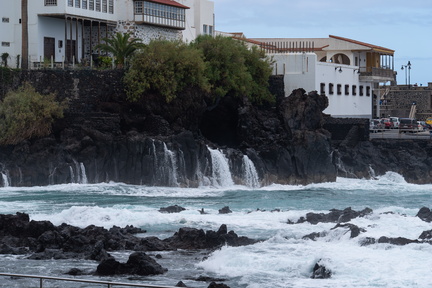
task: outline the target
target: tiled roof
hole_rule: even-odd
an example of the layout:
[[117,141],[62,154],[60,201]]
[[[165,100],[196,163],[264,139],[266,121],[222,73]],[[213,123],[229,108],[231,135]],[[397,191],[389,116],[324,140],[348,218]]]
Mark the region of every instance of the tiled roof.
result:
[[351,43],[360,45],[368,47],[374,50],[376,50],[393,54],[396,51],[387,48],[371,44],[354,40],[342,37],[331,35],[328,36],[331,38],[337,39],[339,40],[346,41]]
[[186,9],[190,9],[190,7],[183,5],[173,0],[145,0],[149,2],[157,3],[165,5],[177,7]]

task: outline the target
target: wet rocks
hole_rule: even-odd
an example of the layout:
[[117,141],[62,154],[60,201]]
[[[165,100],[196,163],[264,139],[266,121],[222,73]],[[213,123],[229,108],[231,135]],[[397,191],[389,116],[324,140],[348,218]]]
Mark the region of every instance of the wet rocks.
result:
[[432,212],[429,208],[425,207],[422,207],[419,211],[416,216],[420,218],[422,220],[426,222],[432,222]]
[[172,205],[174,206],[163,207],[159,209],[159,212],[164,213],[180,213],[182,211],[186,210],[186,209],[182,207],[177,205]]
[[[349,222],[351,220],[358,217],[363,217],[373,212],[371,208],[366,208],[361,211],[355,211],[348,207],[343,210],[333,209],[329,211],[331,212],[327,214],[321,213],[313,213],[311,212],[306,214],[306,217],[301,217],[297,222],[297,224],[301,223],[308,222],[312,224],[316,224],[321,222],[326,223],[332,222],[337,223]],[[288,222],[291,224],[293,222]]]
[[125,263],[121,263],[111,257],[102,261],[97,267],[96,274],[101,275],[116,275],[120,274],[139,275],[155,275],[164,274],[167,270],[165,269],[149,256],[142,252],[133,252],[129,257],[128,261]]
[[331,278],[332,272],[324,266],[319,264],[320,263],[316,263],[314,266],[311,277],[313,279],[327,279]]

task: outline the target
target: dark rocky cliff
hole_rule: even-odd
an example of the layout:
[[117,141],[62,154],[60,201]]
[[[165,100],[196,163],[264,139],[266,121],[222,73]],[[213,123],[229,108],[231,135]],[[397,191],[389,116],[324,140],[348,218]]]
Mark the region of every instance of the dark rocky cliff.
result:
[[[59,99],[69,98],[69,106],[64,118],[57,121],[54,125],[53,133],[47,137],[29,140],[14,146],[0,147],[0,185],[25,186],[67,183],[93,183],[113,181],[142,185],[170,186],[229,185],[226,178],[231,178],[235,183],[256,186],[274,183],[289,184],[303,184],[335,181],[336,176],[369,178],[391,171],[399,172],[408,182],[422,183],[432,183],[432,177],[429,171],[432,153],[430,142],[366,141],[368,120],[346,121],[330,119],[321,113],[328,106],[328,98],[314,92],[306,93],[301,89],[295,90],[290,97],[284,97],[282,77],[272,77],[270,88],[277,97],[276,105],[253,106],[246,100],[228,96],[215,101],[191,89],[167,105],[158,95],[148,94],[141,103],[126,103],[121,81],[122,71],[30,71],[17,74],[1,87],[2,93],[17,86],[24,81],[29,81],[41,93],[56,92]],[[231,177],[225,176],[228,168]]]
[[32,139],[14,146],[0,147],[0,186],[6,183],[13,186],[44,185],[75,182],[88,183],[115,181],[134,184],[174,186],[222,185],[226,176],[217,162],[227,162],[234,183],[249,185],[248,172],[255,172],[261,186],[273,183],[300,184],[335,180],[336,170],[331,157],[330,134],[323,128],[322,110],[327,106],[327,98],[314,93],[307,95],[302,89],[295,91],[290,98],[283,98],[283,82],[280,77],[273,77],[271,88],[278,97],[278,104],[273,106],[253,106],[246,100],[226,96],[216,102],[192,90],[187,91],[168,105],[156,95],[148,94],[141,103],[130,104],[124,101],[125,96],[121,86],[121,72],[60,71],[30,72],[19,74],[19,79],[10,82],[10,87],[17,86],[20,82],[29,81],[42,93],[56,92],[59,99],[69,98],[70,105],[65,117],[55,123],[52,135],[38,139]]

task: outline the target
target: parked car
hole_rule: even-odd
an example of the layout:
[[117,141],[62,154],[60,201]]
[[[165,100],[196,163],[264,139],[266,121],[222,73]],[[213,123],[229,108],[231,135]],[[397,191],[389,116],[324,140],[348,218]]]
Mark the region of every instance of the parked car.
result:
[[372,119],[371,121],[370,119],[370,132],[374,133],[383,131],[385,129],[385,125],[380,120],[376,119]]
[[391,118],[382,118],[381,121],[382,119],[382,123],[384,123],[385,127],[385,129],[392,129],[393,127],[393,122],[389,119]]
[[422,132],[426,129],[426,125],[425,121],[417,121],[418,125],[418,132]]
[[399,133],[404,133],[409,132],[411,133],[418,132],[418,124],[416,119],[414,118],[400,118],[399,131]]
[[393,127],[394,129],[398,129],[399,127],[400,120],[399,119],[401,118],[397,117],[390,117],[390,121],[393,123]]

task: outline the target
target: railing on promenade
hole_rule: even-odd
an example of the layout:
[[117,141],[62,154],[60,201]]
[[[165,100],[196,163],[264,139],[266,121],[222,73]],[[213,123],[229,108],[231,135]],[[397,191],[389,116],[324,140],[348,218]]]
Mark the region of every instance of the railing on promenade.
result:
[[0,276],[4,276],[20,278],[28,278],[39,279],[39,288],[43,288],[44,280],[49,280],[69,282],[74,282],[94,284],[100,284],[102,287],[105,286],[109,288],[113,288],[117,286],[130,287],[153,288],[177,288],[173,286],[150,285],[146,284],[141,284],[125,283],[105,281],[90,280],[70,278],[55,277],[47,276],[30,275],[20,274],[0,273]]

